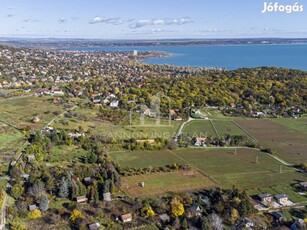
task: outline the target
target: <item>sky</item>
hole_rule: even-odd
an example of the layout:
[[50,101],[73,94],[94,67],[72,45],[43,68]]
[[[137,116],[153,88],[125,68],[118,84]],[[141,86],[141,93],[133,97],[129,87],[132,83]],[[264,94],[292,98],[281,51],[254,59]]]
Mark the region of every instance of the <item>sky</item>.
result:
[[[0,37],[10,37],[43,38],[47,37],[60,38],[84,38],[107,39],[155,39],[178,38],[236,38],[273,37],[296,38],[307,38],[307,0],[283,0],[275,1],[280,5],[293,5],[297,2],[304,7],[304,11],[288,13],[278,11],[262,13],[266,0],[0,0]],[[275,3],[273,0],[266,3]]]

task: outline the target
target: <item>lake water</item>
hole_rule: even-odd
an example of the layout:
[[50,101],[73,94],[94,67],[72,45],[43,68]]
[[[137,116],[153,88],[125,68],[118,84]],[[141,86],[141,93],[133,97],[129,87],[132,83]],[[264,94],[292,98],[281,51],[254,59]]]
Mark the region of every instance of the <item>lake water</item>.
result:
[[269,66],[291,68],[296,69],[307,70],[307,44],[297,44],[293,45],[256,45],[210,46],[159,46],[151,47],[147,46],[135,47],[131,46],[113,47],[72,47],[68,49],[73,50],[104,51],[130,51],[134,50],[141,51],[164,51],[173,55],[170,57],[156,58],[144,60],[145,63],[156,64],[168,64],[181,66],[204,67],[219,67],[226,68],[231,70],[244,67],[254,67]]

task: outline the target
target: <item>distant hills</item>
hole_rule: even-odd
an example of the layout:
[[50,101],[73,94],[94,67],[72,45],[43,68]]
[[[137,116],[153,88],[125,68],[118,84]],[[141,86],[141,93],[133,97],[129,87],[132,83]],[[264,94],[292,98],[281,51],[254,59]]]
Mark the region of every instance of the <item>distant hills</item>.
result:
[[252,38],[220,39],[171,39],[143,40],[126,40],[116,39],[112,40],[96,39],[89,39],[67,38],[0,38],[0,44],[6,44],[19,46],[36,47],[42,47],[57,48],[71,46],[85,47],[94,46],[137,46],[173,46],[210,45],[250,45],[273,44],[303,44],[307,43],[307,38]]

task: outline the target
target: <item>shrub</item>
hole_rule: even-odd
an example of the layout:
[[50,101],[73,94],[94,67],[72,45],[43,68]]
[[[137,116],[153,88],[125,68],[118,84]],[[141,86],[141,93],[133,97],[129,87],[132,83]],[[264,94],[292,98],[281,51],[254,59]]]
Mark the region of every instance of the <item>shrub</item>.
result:
[[74,209],[71,214],[70,218],[69,219],[73,222],[75,222],[77,219],[81,219],[86,218],[84,216],[79,210],[75,209]]
[[41,217],[42,215],[41,211],[37,209],[35,210],[33,210],[29,212],[28,217],[31,219],[36,219]]

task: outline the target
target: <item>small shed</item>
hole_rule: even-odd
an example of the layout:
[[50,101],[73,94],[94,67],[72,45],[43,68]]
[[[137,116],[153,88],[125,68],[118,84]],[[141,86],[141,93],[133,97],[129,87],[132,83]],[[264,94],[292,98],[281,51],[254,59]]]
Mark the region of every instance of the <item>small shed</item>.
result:
[[132,221],[132,214],[130,213],[126,213],[128,214],[121,215],[120,217],[123,223],[130,222]]
[[30,175],[28,174],[23,174],[19,176],[25,180],[28,180]]
[[95,223],[88,225],[89,230],[98,230],[101,225],[99,224],[101,223],[96,222],[98,223]]
[[112,201],[111,194],[110,192],[106,192],[108,193],[103,193],[103,200],[106,201]]
[[307,182],[301,182],[299,183],[302,188],[307,189]]
[[76,198],[77,203],[81,203],[89,201],[87,200],[89,199],[85,196],[80,196]]
[[92,182],[92,178],[90,177],[86,177],[85,176],[84,181],[86,184],[91,184]]
[[27,158],[27,162],[30,162],[36,159],[35,156],[36,155],[30,154],[32,155],[27,155],[26,158]]
[[159,217],[162,222],[169,222],[170,220],[170,218],[168,214],[163,214],[159,215]]
[[28,207],[29,211],[33,211],[34,210],[39,209],[37,205],[33,204],[35,205],[31,205]]

